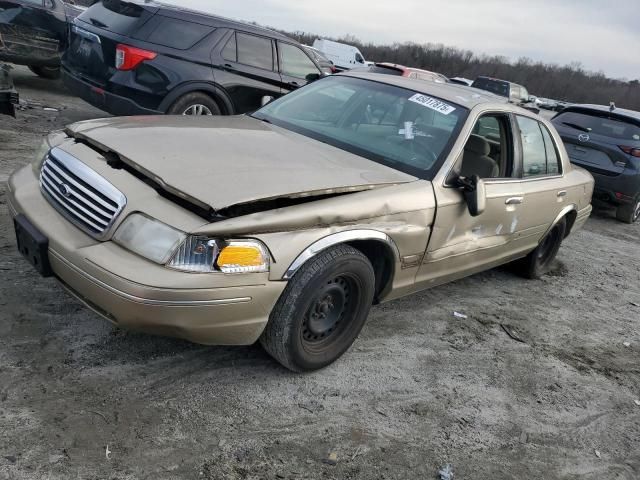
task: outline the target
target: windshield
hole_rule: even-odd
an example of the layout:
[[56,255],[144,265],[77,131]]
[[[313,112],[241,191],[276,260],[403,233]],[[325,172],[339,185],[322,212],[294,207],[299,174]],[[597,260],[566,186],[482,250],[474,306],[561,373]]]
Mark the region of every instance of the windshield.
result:
[[468,109],[425,94],[373,81],[333,75],[278,99],[254,113],[254,117],[323,142],[415,176],[431,180],[449,152],[468,114]]

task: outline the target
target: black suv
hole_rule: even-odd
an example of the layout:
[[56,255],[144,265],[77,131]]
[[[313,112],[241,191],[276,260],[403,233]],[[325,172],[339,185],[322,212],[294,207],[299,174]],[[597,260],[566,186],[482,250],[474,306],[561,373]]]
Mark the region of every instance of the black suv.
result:
[[280,96],[321,77],[322,71],[298,43],[281,34],[259,27],[159,3],[115,0],[105,0],[92,6],[76,19],[71,29],[70,47],[62,58],[64,82],[72,92],[97,107],[115,115],[161,114],[212,115],[245,113],[256,109],[269,100]]
[[554,117],[552,121],[564,142],[572,163],[589,170],[595,179],[594,197],[617,206],[617,219],[631,224],[640,218],[640,112],[597,105],[578,105],[569,107]]

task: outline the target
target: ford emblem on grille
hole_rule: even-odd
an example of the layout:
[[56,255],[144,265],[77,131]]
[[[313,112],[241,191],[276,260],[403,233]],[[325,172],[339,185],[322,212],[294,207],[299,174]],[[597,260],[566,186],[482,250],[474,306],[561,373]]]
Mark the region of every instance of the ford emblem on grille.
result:
[[64,197],[68,198],[71,196],[71,192],[66,184],[63,183],[58,186],[59,193],[60,192]]

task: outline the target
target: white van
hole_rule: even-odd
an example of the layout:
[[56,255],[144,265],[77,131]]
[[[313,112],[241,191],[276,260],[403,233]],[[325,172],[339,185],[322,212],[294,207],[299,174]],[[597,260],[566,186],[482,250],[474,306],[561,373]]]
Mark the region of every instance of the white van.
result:
[[323,53],[328,59],[332,61],[336,68],[340,70],[347,70],[362,67],[366,67],[367,63],[360,51],[356,47],[349,45],[324,39],[316,39],[314,42],[313,47]]

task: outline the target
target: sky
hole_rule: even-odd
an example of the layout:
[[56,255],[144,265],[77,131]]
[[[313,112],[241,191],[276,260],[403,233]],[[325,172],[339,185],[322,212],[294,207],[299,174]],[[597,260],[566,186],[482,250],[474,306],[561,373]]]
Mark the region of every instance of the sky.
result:
[[371,0],[162,0],[166,2],[207,11],[220,15],[290,31],[301,31],[334,37],[351,34],[363,41],[381,44],[399,42],[440,43],[491,55],[503,55],[512,59],[525,56],[546,62],[563,64],[579,62],[590,71],[602,71],[612,78],[640,79],[640,0]]

